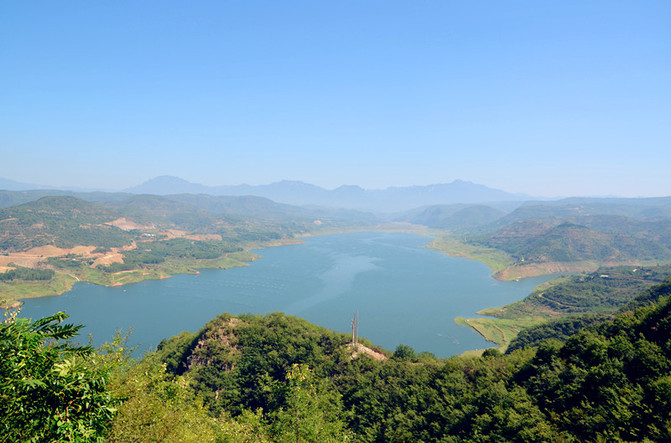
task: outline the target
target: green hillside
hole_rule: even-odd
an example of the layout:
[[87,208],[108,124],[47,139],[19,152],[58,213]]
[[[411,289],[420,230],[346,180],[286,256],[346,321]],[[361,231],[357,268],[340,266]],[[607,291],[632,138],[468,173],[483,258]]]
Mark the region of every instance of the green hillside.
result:
[[504,216],[505,212],[489,206],[483,205],[472,205],[458,204],[456,205],[436,205],[412,211],[396,219],[403,221],[439,229],[447,229],[457,231],[469,231],[489,225]]
[[569,198],[556,201],[536,202],[528,202],[520,206],[496,222],[498,226],[503,226],[514,222],[532,218],[558,217],[566,219],[572,217],[584,217],[604,215],[611,216],[616,216],[638,220],[647,220],[660,217],[668,218],[671,208],[671,197],[651,198]]
[[[61,293],[68,290],[76,281],[88,281],[105,285],[119,285],[152,278],[164,278],[174,273],[195,272],[200,268],[224,268],[243,265],[255,257],[246,251],[255,248],[299,241],[297,236],[324,230],[367,226],[378,221],[374,216],[354,211],[323,210],[280,205],[266,199],[243,197],[177,196],[132,195],[96,193],[81,194],[93,202],[69,195],[50,195],[39,198],[40,192],[2,194],[38,198],[22,204],[0,209],[0,304],[22,298]],[[50,279],[4,278],[14,274],[19,267],[53,271]]]
[[628,309],[635,298],[652,286],[661,282],[671,273],[671,266],[643,267],[619,266],[620,267],[602,268],[592,273],[574,275],[558,278],[540,286],[524,299],[502,307],[495,307],[482,310],[478,314],[495,318],[482,318],[460,319],[459,322],[475,329],[487,339],[498,344],[503,349],[513,350],[530,344],[537,345],[539,340],[547,338],[566,338],[582,327],[611,318],[622,309]]
[[332,209],[317,207],[301,207],[278,203],[264,197],[252,196],[215,196],[203,194],[180,194],[166,196],[167,199],[188,204],[214,214],[226,214],[233,217],[252,217],[269,222],[292,223],[312,223],[316,220],[331,225],[353,225],[357,224],[364,225],[378,223],[380,219],[371,213],[342,209]]
[[534,226],[537,230],[530,230],[529,226],[532,220],[511,225],[497,232],[484,241],[487,246],[499,248],[518,258],[519,262],[559,262],[592,261],[607,263],[618,262],[660,260],[671,258],[671,249],[666,245],[656,241],[652,236],[643,234],[635,235],[602,232],[588,227],[567,222],[551,227],[539,223]]
[[308,441],[429,441],[669,441],[671,435],[671,280],[666,280],[635,298],[633,303],[616,317],[579,329],[563,341],[550,340],[503,355],[488,349],[482,357],[438,359],[430,355],[417,355],[413,349],[401,344],[393,353],[348,343],[348,337],[279,313],[264,316],[220,314],[197,333],[184,333],[163,341],[157,350],[135,363],[127,359],[122,338],[98,351],[66,345],[46,346],[51,340],[71,337],[78,329],[61,323],[63,314],[33,323],[11,317],[0,325],[0,395],[1,441],[55,440],[64,441],[272,441],[285,442]]
[[[632,265],[650,265],[671,263],[671,197],[657,198],[575,198],[544,202],[528,202],[506,212],[478,206],[432,206],[406,214],[401,219],[443,230],[438,232],[434,247],[449,254],[480,260],[484,257],[499,279],[516,279],[551,273],[595,271],[599,266]],[[491,257],[503,257],[494,261]]]
[[68,196],[47,196],[34,201],[0,210],[0,252],[18,252],[41,246],[52,245],[61,248],[69,248],[79,245],[94,245],[102,247],[121,247],[131,243],[133,236],[115,227],[103,224],[120,216],[117,212],[105,207]]

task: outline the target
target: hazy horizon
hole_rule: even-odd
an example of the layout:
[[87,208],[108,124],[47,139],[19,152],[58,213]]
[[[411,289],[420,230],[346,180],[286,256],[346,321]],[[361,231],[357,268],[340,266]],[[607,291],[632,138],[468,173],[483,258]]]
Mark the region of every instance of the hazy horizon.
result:
[[[607,195],[574,194],[572,195],[535,195],[529,192],[519,192],[515,193],[483,184],[457,178],[450,182],[419,184],[403,186],[391,186],[383,188],[365,188],[356,184],[344,184],[330,188],[324,187],[311,183],[300,180],[281,179],[277,181],[254,184],[250,183],[224,184],[218,184],[208,185],[195,181],[186,180],[181,177],[169,175],[163,175],[148,179],[134,185],[115,189],[91,188],[79,186],[56,186],[45,183],[27,183],[16,180],[7,179],[17,183],[35,185],[39,187],[24,190],[62,190],[78,192],[126,192],[132,188],[143,185],[153,180],[168,177],[183,180],[190,184],[213,188],[224,187],[228,187],[249,186],[253,187],[274,185],[283,182],[290,182],[301,183],[307,185],[317,186],[327,191],[334,191],[341,187],[347,187],[351,186],[358,187],[366,191],[383,191],[395,188],[428,187],[433,186],[447,185],[458,182],[484,186],[492,190],[503,191],[512,195],[520,195],[521,201],[526,199],[533,200],[552,200],[575,197],[598,198],[644,198],[667,197],[671,196],[671,194],[649,195],[640,195],[628,196],[611,194]],[[0,181],[8,178],[4,177],[0,177]]]
[[384,1],[325,3],[304,2],[158,2],[154,0],[138,4],[74,2],[4,5],[0,52],[4,88],[0,95],[0,144],[3,154],[0,177],[16,181],[65,188],[121,190],[167,174],[208,186],[262,185],[285,180],[301,181],[329,189],[351,184],[367,189],[450,183],[458,179],[509,192],[547,197],[570,196],[671,196],[671,124],[671,27],[667,26],[671,10],[669,2],[545,2],[485,3]]

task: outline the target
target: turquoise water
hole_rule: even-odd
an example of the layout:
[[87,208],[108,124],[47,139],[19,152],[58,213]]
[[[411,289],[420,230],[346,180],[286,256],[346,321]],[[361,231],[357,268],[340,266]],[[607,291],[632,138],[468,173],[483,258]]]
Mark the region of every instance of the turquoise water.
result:
[[429,351],[441,358],[491,345],[469,328],[457,326],[452,319],[457,316],[474,317],[479,309],[511,303],[528,295],[534,286],[550,279],[546,277],[527,279],[517,282],[501,282],[490,278],[490,269],[480,262],[452,257],[424,248],[429,238],[413,234],[364,232],[311,237],[303,245],[282,246],[256,251],[263,256],[249,266],[224,270],[203,270],[198,275],[177,275],[165,280],[152,280],[124,286],[108,288],[88,283],[77,283],[70,292],[57,296],[26,300],[20,316],[38,318],[62,310],[70,314],[69,322],[87,325],[81,332],[84,337],[91,334],[94,346],[108,341],[117,330],[132,331],[130,343],[142,351],[153,349],[163,339],[185,330],[196,331],[220,312],[264,314],[279,311],[304,318],[316,324],[342,332],[351,332],[351,320],[357,310],[359,315],[359,335],[391,351],[399,344],[409,345],[419,352]]

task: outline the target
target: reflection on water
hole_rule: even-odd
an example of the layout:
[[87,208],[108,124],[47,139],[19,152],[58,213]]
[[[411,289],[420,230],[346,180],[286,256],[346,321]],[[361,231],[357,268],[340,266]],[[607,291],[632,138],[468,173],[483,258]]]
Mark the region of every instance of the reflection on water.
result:
[[440,253],[424,248],[428,238],[412,234],[367,232],[314,237],[307,239],[305,244],[271,248],[258,251],[263,257],[249,266],[224,270],[203,270],[199,275],[177,275],[165,280],[146,281],[121,287],[108,288],[86,283],[77,283],[71,292],[59,296],[25,300],[21,316],[38,318],[63,309],[71,315],[69,321],[85,324],[83,335],[91,334],[96,345],[110,339],[116,330],[133,330],[131,342],[143,350],[152,349],[163,339],[185,330],[196,331],[212,318],[221,312],[262,314],[277,311],[299,316],[330,329],[348,333],[354,311],[359,311],[359,334],[392,351],[399,343],[410,345],[419,352],[427,351],[443,357],[490,345],[469,328],[457,326],[452,319],[457,316],[474,316],[479,309],[506,304],[524,297],[538,284],[550,278],[527,279],[517,282],[502,282],[491,279],[489,268],[480,263],[464,259],[447,257]]

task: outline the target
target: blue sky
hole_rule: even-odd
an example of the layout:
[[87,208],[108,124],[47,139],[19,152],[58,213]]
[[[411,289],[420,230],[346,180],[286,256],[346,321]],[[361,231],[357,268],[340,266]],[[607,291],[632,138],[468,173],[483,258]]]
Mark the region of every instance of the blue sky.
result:
[[3,2],[0,6],[0,177],[31,183],[120,190],[159,175],[174,175],[207,185],[264,184],[284,179],[299,180],[330,188],[353,183],[369,189],[467,180],[512,192],[546,196],[589,195],[655,196],[671,194],[671,1],[353,1],[70,1]]

